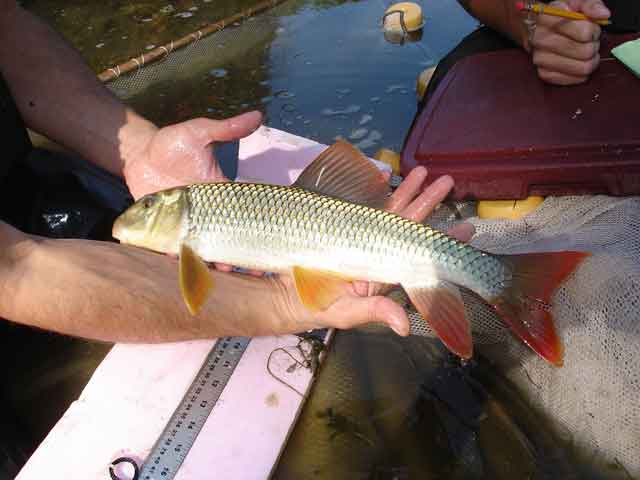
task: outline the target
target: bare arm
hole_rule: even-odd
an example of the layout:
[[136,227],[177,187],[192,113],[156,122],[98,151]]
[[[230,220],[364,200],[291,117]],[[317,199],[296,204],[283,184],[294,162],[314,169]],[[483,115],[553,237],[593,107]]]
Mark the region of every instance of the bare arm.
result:
[[515,1],[511,0],[458,0],[465,10],[482,23],[506,35],[519,45],[528,48],[527,33],[520,13],[515,7]]
[[25,122],[29,128],[48,137],[116,175],[121,175],[125,161],[140,155],[140,149],[147,146],[145,139],[154,134],[157,129],[154,125],[124,106],[96,77],[79,54],[57,33],[33,15],[17,6],[14,0],[0,0],[0,67]]
[[75,336],[115,342],[158,342],[217,337],[223,335],[256,335],[305,329],[304,315],[299,325],[283,310],[287,302],[275,302],[285,298],[276,282],[243,275],[212,272],[215,284],[211,299],[198,317],[192,317],[185,308],[178,288],[176,259],[112,243],[77,240],[54,240],[28,236],[0,221],[0,316],[24,324]]

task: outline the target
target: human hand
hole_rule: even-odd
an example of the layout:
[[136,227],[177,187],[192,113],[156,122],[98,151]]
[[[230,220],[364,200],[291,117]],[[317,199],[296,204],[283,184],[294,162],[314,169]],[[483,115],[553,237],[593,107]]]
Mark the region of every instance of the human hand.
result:
[[125,180],[133,197],[137,199],[146,194],[172,187],[195,183],[226,181],[226,179],[212,152],[211,144],[215,142],[236,140],[250,134],[259,127],[262,121],[262,115],[255,111],[220,121],[204,118],[198,118],[162,128],[154,132],[149,138],[141,156],[129,161],[123,168]]
[[[525,48],[532,53],[532,59],[540,78],[546,82],[558,85],[572,85],[585,82],[598,67],[600,60],[599,50],[600,46],[601,27],[594,22],[582,20],[571,20],[542,14],[537,17],[536,27],[530,42],[525,42]],[[549,6],[580,12],[593,19],[606,19],[610,17],[610,12],[601,0],[569,0],[552,2]]]
[[[279,285],[280,294],[275,297],[277,309],[282,311],[280,317],[282,322],[286,322],[285,330],[293,332],[322,327],[332,327],[346,329],[373,322],[385,323],[397,333],[401,335],[408,335],[409,331],[408,319],[402,307],[392,300],[383,296],[391,287],[387,285],[371,282],[345,282],[343,295],[326,310],[312,314],[299,301],[294,283],[289,276],[279,276],[273,281]],[[421,222],[430,215],[439,203],[443,201],[453,186],[453,178],[444,175],[425,189],[421,188],[428,173],[424,167],[416,167],[407,177],[390,198],[385,208],[406,218]],[[446,233],[462,241],[468,241],[475,231],[471,224],[463,223]]]

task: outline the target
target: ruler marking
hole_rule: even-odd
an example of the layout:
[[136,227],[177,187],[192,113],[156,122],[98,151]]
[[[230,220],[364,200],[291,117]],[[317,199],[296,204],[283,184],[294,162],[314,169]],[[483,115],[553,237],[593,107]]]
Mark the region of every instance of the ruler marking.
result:
[[141,469],[139,479],[144,480],[170,480],[174,478],[196,440],[199,433],[219,399],[249,343],[250,339],[243,337],[225,337],[217,340],[205,359],[195,378],[178,405],[152,449]]

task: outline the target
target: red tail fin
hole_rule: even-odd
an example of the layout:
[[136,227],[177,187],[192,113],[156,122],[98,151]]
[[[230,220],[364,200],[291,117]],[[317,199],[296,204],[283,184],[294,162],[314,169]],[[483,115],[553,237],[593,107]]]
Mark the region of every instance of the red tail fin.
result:
[[490,302],[502,319],[520,339],[542,357],[556,366],[563,366],[563,347],[557,335],[549,308],[552,295],[560,285],[576,268],[581,261],[590,254],[581,252],[554,252],[504,256],[503,260],[510,265],[513,277],[511,284],[503,294]]

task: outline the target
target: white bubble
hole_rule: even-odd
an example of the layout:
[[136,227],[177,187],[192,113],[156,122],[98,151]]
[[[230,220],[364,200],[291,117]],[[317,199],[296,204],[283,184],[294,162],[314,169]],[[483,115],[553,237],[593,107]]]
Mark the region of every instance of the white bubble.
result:
[[361,118],[359,123],[360,125],[364,125],[370,122],[373,118],[373,116],[369,114],[363,114]]
[[357,105],[350,105],[343,109],[336,109],[326,108],[321,111],[322,115],[329,116],[342,115],[346,115],[356,113],[360,111],[361,107]]
[[349,136],[349,139],[354,140],[359,140],[365,137],[368,133],[368,129],[364,128],[360,128],[353,130]]
[[213,69],[209,71],[209,75],[213,76],[215,78],[222,78],[226,76],[228,72],[224,69],[223,68],[219,68],[217,69]]

